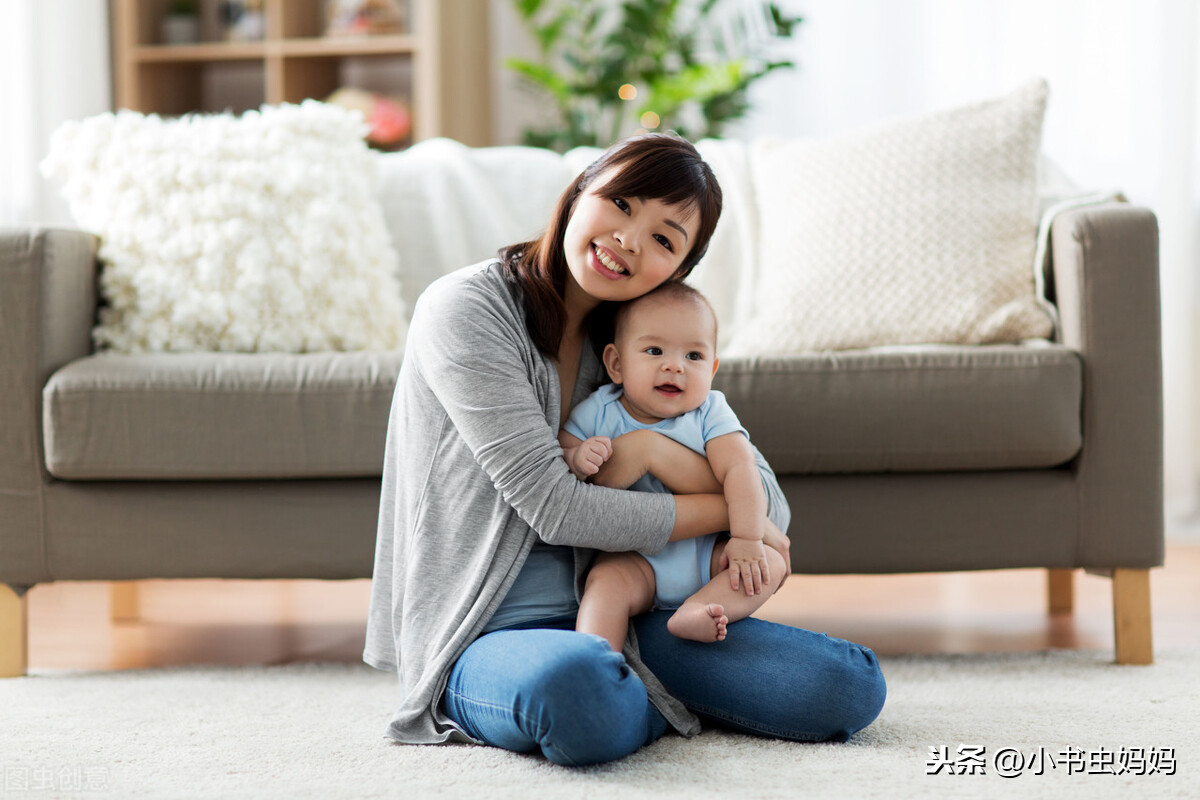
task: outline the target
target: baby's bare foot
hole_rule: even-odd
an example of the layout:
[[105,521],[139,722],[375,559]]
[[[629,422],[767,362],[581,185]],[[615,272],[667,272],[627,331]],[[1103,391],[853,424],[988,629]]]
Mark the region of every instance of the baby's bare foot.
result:
[[728,619],[724,614],[723,605],[717,604],[684,603],[672,616],[668,621],[668,630],[677,637],[701,642],[712,642],[721,641],[726,638]]

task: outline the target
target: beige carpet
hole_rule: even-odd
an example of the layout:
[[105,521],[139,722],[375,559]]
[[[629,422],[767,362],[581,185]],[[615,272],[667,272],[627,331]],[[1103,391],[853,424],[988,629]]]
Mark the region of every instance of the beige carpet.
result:
[[[618,763],[583,769],[559,768],[537,757],[472,746],[406,747],[393,744],[381,735],[396,697],[391,677],[361,665],[312,664],[259,668],[200,667],[111,672],[44,671],[0,682],[0,797],[463,798],[761,798],[991,798],[1200,798],[1200,650],[1161,651],[1153,667],[1115,667],[1108,653],[1059,651],[997,656],[927,656],[882,659],[890,696],[878,722],[845,744],[795,744],[709,731],[690,741],[672,735]],[[1029,766],[1016,778],[999,777],[994,759],[1005,747],[1047,756],[1039,776]],[[939,774],[927,775],[932,747],[948,756]],[[986,774],[950,774],[971,772],[971,763],[981,764]],[[971,748],[985,748],[979,760],[970,757]]]

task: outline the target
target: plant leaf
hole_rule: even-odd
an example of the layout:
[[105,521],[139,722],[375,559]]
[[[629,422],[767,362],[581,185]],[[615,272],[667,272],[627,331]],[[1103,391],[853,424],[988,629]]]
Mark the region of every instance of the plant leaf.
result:
[[560,75],[545,65],[522,59],[511,58],[506,60],[506,66],[516,72],[522,77],[551,94],[560,103],[564,102],[570,94],[570,87]]

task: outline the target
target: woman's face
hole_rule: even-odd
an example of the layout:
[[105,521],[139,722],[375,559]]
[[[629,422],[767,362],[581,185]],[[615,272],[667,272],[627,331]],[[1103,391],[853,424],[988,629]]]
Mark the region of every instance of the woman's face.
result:
[[615,174],[610,172],[601,175],[578,197],[564,235],[564,249],[570,277],[588,296],[597,301],[622,301],[641,296],[670,278],[679,268],[690,250],[699,228],[698,214],[679,206],[667,205],[660,200],[631,197],[605,198],[597,193]]

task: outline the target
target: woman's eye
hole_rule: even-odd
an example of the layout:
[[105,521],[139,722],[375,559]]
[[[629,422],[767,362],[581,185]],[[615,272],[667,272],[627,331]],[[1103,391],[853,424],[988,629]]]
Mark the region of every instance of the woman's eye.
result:
[[629,213],[630,207],[628,203],[622,198],[613,198],[613,202],[618,208],[627,213]]
[[659,234],[654,237],[669,251],[673,252],[673,247],[669,239],[663,235]]

